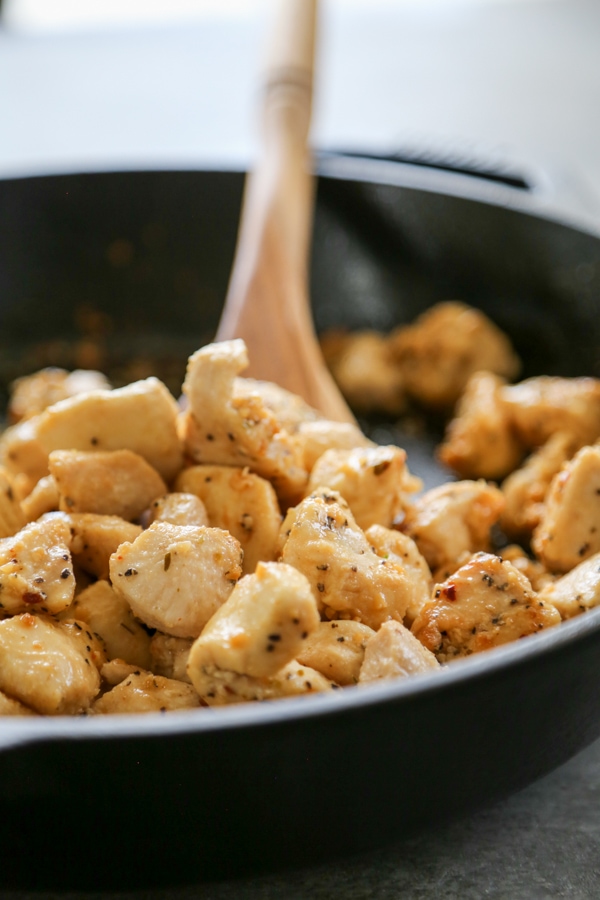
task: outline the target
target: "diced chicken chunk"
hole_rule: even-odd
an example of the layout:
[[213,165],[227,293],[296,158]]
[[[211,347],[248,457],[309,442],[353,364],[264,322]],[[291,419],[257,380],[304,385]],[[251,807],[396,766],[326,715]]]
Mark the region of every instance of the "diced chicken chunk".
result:
[[276,493],[271,484],[263,478],[245,469],[230,466],[200,465],[182,470],[175,483],[176,489],[194,494],[201,499],[206,509],[211,526],[229,531],[239,541],[244,553],[243,570],[246,574],[254,571],[259,561],[274,561],[279,531],[282,519]]
[[505,505],[500,522],[503,531],[510,537],[516,539],[522,538],[529,540],[532,532],[538,525],[544,513],[544,501],[553,478],[573,455],[577,448],[571,436],[566,433],[558,432],[537,450],[531,454],[522,466],[506,478],[501,487],[505,500]]
[[25,525],[26,521],[25,516],[22,510],[15,492],[12,480],[6,470],[0,467],[0,539],[14,535]]
[[242,552],[238,541],[225,531],[214,528],[170,525],[166,523],[154,523],[131,543],[122,544],[110,559],[110,578],[115,589],[125,597],[135,615],[147,625],[177,637],[197,637],[211,617],[228,598],[241,575]]
[[454,418],[448,425],[444,441],[438,448],[438,455],[441,461],[463,478],[499,480],[519,466],[525,451],[523,445],[512,429],[510,420],[498,390],[506,381],[489,372],[479,371],[471,376],[459,401]]
[[115,515],[127,520],[135,519],[143,513],[157,497],[166,493],[167,488],[161,476],[139,454],[126,450],[92,452],[71,450],[58,450],[50,453],[48,462],[50,473],[55,479],[59,492],[59,508],[70,513],[91,513],[101,515]]
[[490,546],[490,530],[500,517],[504,502],[501,491],[483,480],[475,481],[467,480],[440,485],[426,492],[417,499],[406,520],[405,530],[413,538],[432,571],[453,564],[463,556],[481,550],[488,550]]
[[80,621],[86,622],[90,629],[102,638],[109,659],[118,658],[132,665],[147,669],[151,667],[150,643],[151,639],[148,633],[134,617],[127,601],[114,590],[107,580],[99,580],[89,586],[76,597],[67,613]]
[[60,630],[71,638],[84,657],[99,670],[100,670],[107,661],[105,644],[100,635],[92,631],[87,622],[63,614],[59,618],[58,626]]
[[556,576],[550,573],[539,561],[534,559],[525,552],[519,545],[511,544],[502,547],[501,554],[502,558],[507,561],[512,563],[520,572],[528,578],[535,592],[539,592],[548,584],[556,580]]
[[201,703],[199,696],[191,685],[148,672],[133,673],[106,693],[95,702],[92,709],[93,714],[126,714],[175,711],[200,707]]
[[311,422],[305,422],[301,424],[295,436],[296,443],[301,447],[304,468],[310,473],[319,457],[328,449],[349,450],[361,447],[375,447],[374,443],[365,436],[358,426],[348,422],[343,423],[323,419]]
[[600,604],[600,552],[596,554],[575,566],[570,572],[554,581],[545,585],[538,595],[538,599],[551,604],[556,607],[562,619],[572,618]]
[[391,559],[398,565],[402,567],[405,577],[402,588],[406,596],[407,606],[403,624],[410,625],[422,607],[430,598],[431,573],[425,559],[413,539],[401,532],[374,525],[366,531],[365,536],[377,555],[384,559]]
[[259,395],[265,407],[273,413],[280,427],[293,434],[304,424],[321,420],[322,416],[301,397],[275,383],[251,378],[238,378],[235,384],[236,390],[243,394]]
[[101,389],[110,389],[110,384],[102,373],[92,370],[77,370],[70,372],[59,368],[49,367],[27,376],[17,379],[11,386],[11,395],[8,408],[8,419],[13,424],[36,415],[57,402],[79,394]]
[[311,473],[308,484],[309,495],[321,485],[326,485],[341,494],[348,504],[359,527],[366,529],[375,524],[389,527],[408,505],[410,496],[422,488],[421,480],[411,475],[406,464],[406,451],[392,445],[348,450],[328,450],[318,460]]
[[37,714],[33,710],[23,704],[19,701],[12,698],[0,691],[0,716],[32,716]]
[[187,672],[187,664],[193,641],[192,639],[178,638],[158,632],[153,635],[150,644],[151,664],[149,668],[157,674],[181,681],[190,681]]
[[21,502],[21,509],[27,521],[30,522],[34,521],[46,513],[58,510],[60,501],[58,487],[54,478],[51,474],[39,479],[33,489]]
[[207,526],[210,524],[205,505],[198,496],[192,493],[178,492],[172,492],[155,500],[152,504],[150,510],[150,522],[165,522],[175,525]]
[[55,614],[70,606],[74,595],[75,581],[69,547],[71,539],[69,524],[60,514],[50,514],[35,522],[27,525],[14,536],[0,540],[0,611],[13,614],[24,611],[42,612]]
[[188,407],[180,418],[180,429],[187,452],[194,461],[200,463],[247,467],[272,482],[281,498],[286,502],[295,500],[301,495],[307,479],[300,449],[292,437],[265,403],[258,390],[237,376],[248,364],[247,348],[240,339],[205,346],[190,357],[183,390],[188,400]]
[[485,370],[512,380],[517,374],[521,365],[507,336],[481,311],[458,302],[447,302],[435,305],[418,317],[412,325],[401,326],[390,336],[390,344],[403,374],[407,392],[425,406],[436,408],[450,407],[458,400],[470,376],[476,371]]
[[311,667],[340,686],[357,684],[367,644],[377,632],[362,623],[349,620],[337,620],[339,621],[320,622],[316,630],[308,636],[297,657],[298,663]]
[[516,432],[526,445],[533,448],[542,445],[557,432],[569,433],[580,445],[591,443],[600,437],[600,380],[592,378],[564,378],[548,376],[538,376],[501,389],[502,401],[508,410]]
[[583,447],[561,470],[553,479],[546,498],[545,509],[540,522],[533,535],[532,546],[537,556],[551,571],[566,572],[575,567],[578,563],[600,551],[600,445]]
[[367,645],[358,681],[362,684],[383,679],[402,677],[427,672],[433,669],[439,669],[439,663],[433,653],[429,650],[400,622],[390,621],[383,624]]
[[45,715],[78,714],[87,710],[100,689],[100,677],[97,669],[81,644],[59,626],[50,620],[27,613],[0,621],[0,690],[36,711]]
[[283,563],[259,563],[255,574],[245,576],[236,586],[228,599],[212,617],[193,646],[188,661],[188,671],[193,683],[195,671],[212,667],[258,678],[270,677],[295,658],[305,638],[318,627],[319,621],[317,606],[307,579],[297,570]]
[[72,534],[71,552],[75,563],[83,570],[99,579],[109,579],[109,559],[121,544],[134,541],[142,532],[141,526],[126,521],[117,516],[105,516],[88,513],[76,513],[68,516]]
[[385,620],[393,618],[401,621],[406,613],[408,598],[405,588],[406,575],[403,567],[393,560],[380,558],[373,550],[363,532],[357,525],[347,504],[339,494],[326,488],[320,489],[288,512],[281,529],[282,561],[294,566],[307,577],[320,608],[326,617],[356,619],[376,630]]
[[54,450],[106,451],[128,449],[142,456],[168,483],[181,468],[183,458],[182,449],[177,432],[178,404],[163,383],[155,378],[149,378],[114,390],[97,390],[60,401],[36,416],[6,430],[0,440],[0,459],[10,471],[23,472],[36,480],[48,473],[48,456]]
[[220,669],[215,666],[205,666],[201,668],[189,668],[189,673],[195,688],[204,702],[211,707],[245,702],[271,700],[304,695],[330,690],[337,686],[315,670],[293,661],[270,677],[258,678]]
[[551,604],[538,599],[526,577],[510,563],[493,554],[479,553],[453,574],[451,578],[436,587],[434,598],[424,606],[412,626],[412,631],[425,647],[434,653],[441,663],[517,640],[559,623],[560,615]]
[[328,362],[334,378],[351,407],[358,412],[370,413],[379,412],[396,417],[406,409],[406,392],[403,374],[392,353],[387,337],[380,333],[372,330],[359,331],[341,336],[341,344],[334,355],[329,358]]

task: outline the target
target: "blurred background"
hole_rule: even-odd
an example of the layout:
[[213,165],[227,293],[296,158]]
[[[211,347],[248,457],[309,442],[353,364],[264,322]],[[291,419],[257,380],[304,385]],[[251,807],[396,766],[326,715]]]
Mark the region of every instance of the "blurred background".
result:
[[[600,218],[600,4],[595,0],[322,0],[313,142],[316,148],[449,159],[471,166],[506,168],[553,195],[557,202]],[[0,176],[53,172],[140,168],[245,167],[252,159],[257,138],[255,116],[262,55],[272,7],[269,0],[15,0],[3,0],[0,15]]]

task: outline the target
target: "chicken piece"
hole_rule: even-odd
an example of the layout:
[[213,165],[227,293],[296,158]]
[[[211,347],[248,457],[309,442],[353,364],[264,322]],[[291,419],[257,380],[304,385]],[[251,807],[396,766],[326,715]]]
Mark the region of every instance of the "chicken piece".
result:
[[565,573],[586,559],[600,551],[600,445],[583,447],[560,471],[553,479],[546,497],[545,509],[540,522],[533,533],[532,547],[536,555],[550,571]]
[[402,567],[405,577],[402,587],[407,599],[406,613],[403,620],[405,625],[410,625],[422,607],[430,598],[431,573],[426,561],[413,539],[401,532],[374,525],[369,528],[365,533],[367,540],[377,555],[384,559],[391,559],[398,565]]
[[436,586],[433,599],[423,607],[412,626],[412,632],[426,648],[432,651],[441,663],[517,640],[560,623],[560,614],[550,603],[538,599],[527,578],[510,563],[493,554],[479,553],[452,575],[450,579]]
[[175,525],[209,526],[209,520],[205,505],[199,497],[192,493],[172,492],[155,500],[150,506],[150,522],[164,522]]
[[39,479],[33,489],[21,502],[21,510],[27,522],[31,522],[36,520],[46,513],[58,510],[60,500],[58,487],[54,478],[51,474]]
[[199,463],[248,467],[257,474],[271,481],[283,503],[293,502],[301,496],[307,479],[300,448],[264,402],[259,392],[252,389],[255,383],[236,377],[249,364],[246,344],[240,339],[205,346],[190,357],[183,389],[189,405],[180,418],[180,429],[187,453],[193,461]]
[[107,661],[106,648],[102,637],[91,630],[87,622],[75,618],[72,611],[71,618],[61,614],[58,624],[60,630],[71,638],[85,659],[89,660],[90,664],[94,665],[99,672]]
[[304,468],[310,472],[321,455],[328,449],[347,450],[362,447],[372,447],[377,446],[364,435],[358,426],[348,422],[336,422],[323,419],[312,422],[302,422],[295,436],[296,442],[301,448]]
[[26,521],[25,516],[22,510],[15,492],[12,480],[6,470],[0,467],[0,539],[13,536],[25,525]]
[[167,487],[160,475],[138,454],[126,449],[122,450],[93,452],[70,450],[57,450],[49,454],[48,464],[59,490],[59,508],[65,512],[113,515],[129,520],[137,518],[156,498],[165,494]]
[[83,645],[50,619],[27,613],[0,621],[0,690],[34,710],[45,715],[79,714],[87,710],[100,689],[100,675]]
[[11,386],[11,394],[8,406],[8,419],[11,424],[30,418],[42,412],[48,407],[60,401],[88,391],[111,389],[107,379],[102,373],[92,370],[77,370],[70,372],[61,368],[48,367],[30,375],[19,378]]
[[406,391],[422,405],[436,409],[452,407],[462,393],[471,375],[476,371],[485,370],[509,379],[515,378],[520,368],[520,362],[507,336],[481,311],[459,302],[446,302],[435,305],[420,315],[412,325],[398,327],[390,336],[390,346],[404,378]]
[[297,657],[298,663],[311,667],[340,686],[357,684],[367,644],[377,632],[362,623],[346,620],[338,621],[320,622],[316,630],[307,637]]
[[275,383],[249,378],[239,378],[236,383],[236,389],[243,394],[259,395],[265,407],[273,413],[280,427],[293,434],[305,423],[322,420],[322,414],[309,405],[304,399]]
[[209,666],[257,678],[270,677],[295,658],[307,636],[317,628],[319,621],[317,606],[308,581],[299,571],[283,563],[258,563],[255,574],[244,576],[236,586],[228,599],[212,617],[192,647],[188,661],[188,673],[193,681],[195,671]]
[[359,527],[366,529],[375,524],[390,527],[397,517],[403,514],[409,502],[410,495],[422,489],[422,481],[411,474],[406,464],[406,451],[392,445],[348,450],[328,450],[317,461],[310,475],[307,494],[311,493],[321,485],[326,485],[341,494],[348,504]]
[[241,575],[242,550],[237,540],[222,529],[188,526],[176,526],[165,523],[154,523],[131,543],[123,543],[110,558],[110,580],[115,588],[128,602],[135,616],[147,625],[177,637],[197,637],[211,617],[228,598]]
[[395,418],[406,410],[406,393],[403,373],[391,351],[388,338],[380,333],[372,330],[363,330],[346,336],[343,347],[329,363],[334,378],[350,406],[358,412],[367,413],[378,412]]
[[499,394],[499,389],[506,381],[489,372],[479,371],[471,376],[459,401],[454,417],[447,427],[445,437],[437,452],[440,461],[463,478],[499,480],[515,469],[523,459],[525,448],[512,429],[510,420]]
[[190,682],[187,670],[188,659],[193,643],[193,639],[178,638],[158,632],[151,639],[150,646],[151,664],[149,668],[157,674],[180,681]]
[[475,481],[466,480],[441,485],[426,492],[417,499],[405,522],[405,531],[413,538],[432,571],[453,564],[463,556],[481,550],[488,550],[490,546],[490,530],[500,517],[504,504],[503,495],[499,489],[483,480]]
[[263,678],[257,678],[212,666],[205,666],[188,670],[193,683],[203,702],[210,706],[219,706],[244,702],[272,700],[311,694],[336,688],[335,684],[315,670],[293,661],[272,676]]
[[383,622],[391,618],[402,621],[408,605],[405,568],[393,560],[380,558],[373,550],[363,532],[356,523],[346,502],[337,492],[322,487],[289,511],[282,525],[280,536],[282,561],[294,566],[307,577],[320,610],[328,618],[344,618],[357,620],[376,630]]
[[576,616],[600,604],[600,553],[596,553],[570,570],[567,574],[545,585],[538,594],[538,599],[553,605],[558,611],[562,619],[568,619]]
[[512,544],[502,547],[501,552],[502,559],[512,563],[521,573],[527,577],[536,593],[540,591],[547,585],[555,581],[556,577],[549,572],[540,562],[531,558],[519,545]]
[[0,461],[12,472],[22,472],[36,481],[48,473],[48,456],[54,450],[106,451],[127,449],[139,454],[168,482],[178,473],[183,461],[182,447],[177,432],[178,404],[163,383],[155,378],[149,378],[115,390],[97,390],[58,402],[40,414],[7,429],[0,439]]
[[150,635],[134,617],[127,601],[114,590],[107,580],[99,580],[86,588],[75,598],[72,605],[67,611],[68,615],[86,623],[93,632],[100,636],[104,643],[108,659],[118,658],[134,666],[147,669],[151,668]]
[[576,378],[564,378],[548,376],[538,376],[500,389],[502,401],[517,433],[527,447],[536,448],[548,441],[557,431],[570,434],[578,446],[591,443],[600,437],[600,380],[586,377]]
[[278,536],[282,518],[275,490],[268,481],[246,469],[235,467],[211,465],[199,465],[182,470],[175,483],[175,489],[193,494],[201,499],[206,509],[210,524],[214,527],[227,530],[239,541],[244,553],[243,572],[247,574],[254,571],[259,561],[271,561],[275,559]]
[[137,675],[141,674],[141,669],[118,658],[114,658],[104,663],[100,670],[101,677],[104,684],[113,687],[124,681],[133,674]]
[[578,448],[572,437],[568,433],[558,432],[537,450],[531,454],[522,466],[506,478],[501,487],[505,500],[505,506],[500,520],[500,524],[505,534],[511,538],[529,540],[533,531],[539,523],[544,513],[544,501],[552,480],[566,462],[571,458]]
[[200,697],[191,685],[148,672],[141,672],[131,674],[96,701],[91,709],[94,714],[123,714],[179,711],[177,710],[197,708],[201,705]]
[[89,573],[99,579],[109,579],[109,561],[111,556],[122,543],[134,541],[142,532],[141,526],[126,521],[117,516],[106,516],[89,513],[74,513],[64,517],[70,524],[72,534],[71,551],[74,561],[84,572]]
[[68,523],[60,514],[50,514],[35,522],[27,525],[14,536],[0,540],[0,611],[13,614],[25,611],[31,611],[56,614],[69,606],[74,596],[75,582],[69,548],[71,535]]
[[28,707],[23,704],[19,701],[12,698],[0,691],[0,716],[33,716],[37,714]]
[[367,645],[359,676],[359,683],[363,684],[383,679],[403,677],[423,673],[440,667],[435,655],[429,650],[400,622],[390,621],[383,624]]

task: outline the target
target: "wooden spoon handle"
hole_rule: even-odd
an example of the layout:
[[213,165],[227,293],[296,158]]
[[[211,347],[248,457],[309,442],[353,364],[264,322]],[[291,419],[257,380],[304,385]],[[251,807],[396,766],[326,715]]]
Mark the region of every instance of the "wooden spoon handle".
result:
[[278,15],[265,74],[262,108],[262,145],[258,164],[246,180],[236,252],[225,305],[217,333],[218,341],[241,336],[247,343],[250,359],[249,376],[275,382],[300,395],[331,418],[349,421],[355,421],[324,364],[313,326],[308,293],[308,262],[314,202],[314,182],[311,172],[311,158],[307,143],[312,111],[312,93],[317,5],[316,0],[280,0]]

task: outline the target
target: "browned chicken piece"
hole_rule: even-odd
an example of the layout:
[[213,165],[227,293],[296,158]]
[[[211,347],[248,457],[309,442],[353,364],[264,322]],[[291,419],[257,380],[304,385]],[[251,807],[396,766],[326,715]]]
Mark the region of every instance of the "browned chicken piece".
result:
[[307,637],[297,657],[298,663],[311,667],[340,686],[357,684],[367,642],[377,633],[364,624],[349,620],[338,620],[327,622],[320,622],[316,630]]
[[139,517],[156,498],[165,494],[167,487],[160,475],[137,453],[125,450],[91,452],[71,450],[57,450],[50,453],[48,461],[50,473],[55,479],[59,492],[59,509],[71,513],[91,513],[99,515],[114,515],[129,521]]
[[355,619],[376,630],[385,621],[392,618],[401,621],[405,615],[409,600],[406,574],[403,566],[391,559],[383,559],[375,553],[365,535],[356,523],[346,502],[338,493],[326,487],[322,487],[289,511],[282,525],[280,540],[282,548],[281,559],[301,571],[308,579],[322,614],[329,619],[338,618]]
[[441,461],[463,478],[499,480],[515,469],[523,459],[525,448],[514,432],[508,415],[499,395],[499,389],[506,381],[490,372],[478,371],[471,376],[459,401],[454,417],[448,425],[443,443],[438,447],[438,456]]
[[239,378],[236,383],[236,388],[241,394],[256,395],[260,397],[265,407],[273,413],[280,428],[284,429],[291,434],[296,433],[303,424],[322,420],[323,416],[306,402],[303,398],[274,383],[250,378]]
[[374,443],[365,436],[358,426],[351,423],[335,422],[323,419],[312,422],[302,422],[295,435],[295,439],[302,452],[303,465],[308,472],[312,470],[316,462],[325,451],[330,449],[347,450],[363,447],[375,447]]
[[312,694],[333,689],[338,686],[309,666],[302,666],[295,660],[270,677],[258,678],[220,669],[215,666],[205,666],[190,673],[193,683],[203,702],[210,706],[219,706],[246,702],[272,700]]
[[115,390],[99,390],[75,396],[57,403],[31,418],[7,429],[0,439],[0,461],[12,472],[24,473],[35,481],[48,473],[48,456],[54,450],[106,451],[128,449],[142,456],[168,482],[178,473],[183,461],[182,447],[177,432],[178,404],[163,383],[155,378],[149,378]]
[[190,682],[187,672],[187,665],[190,651],[193,644],[193,639],[178,638],[158,632],[153,635],[150,644],[151,664],[149,668],[157,674],[180,681]]
[[175,525],[183,525],[206,526],[210,524],[205,505],[199,497],[192,493],[178,492],[172,492],[155,500],[150,506],[150,522],[165,522]]
[[536,555],[550,571],[564,573],[573,568],[585,559],[600,551],[600,445],[583,447],[561,470],[553,479],[546,497],[545,509],[540,522],[533,534],[532,547]]
[[406,519],[405,530],[413,538],[432,571],[451,565],[465,555],[490,548],[490,530],[500,517],[504,503],[501,490],[482,480],[475,481],[465,480],[444,484],[427,491],[416,500]]
[[377,555],[384,559],[390,559],[402,567],[405,577],[402,588],[407,598],[406,612],[403,621],[409,627],[421,608],[430,598],[431,580],[432,576],[426,561],[415,542],[411,537],[399,531],[388,529],[378,525],[373,525],[366,531],[365,536]]
[[433,599],[423,607],[412,626],[412,631],[425,647],[434,653],[440,662],[446,662],[517,640],[560,623],[560,614],[550,603],[538,599],[527,578],[510,563],[493,554],[479,553],[452,575],[450,579],[436,586]]
[[390,337],[390,346],[403,375],[407,392],[422,405],[436,409],[452,407],[462,393],[471,375],[476,371],[485,370],[509,379],[515,378],[520,368],[520,362],[508,338],[483,312],[460,302],[447,302],[435,305],[418,317],[413,324],[399,327]]
[[117,516],[106,516],[89,513],[74,513],[64,517],[69,521],[72,534],[71,551],[75,563],[84,571],[100,579],[109,579],[109,559],[121,544],[134,541],[142,532],[141,526],[127,521]]
[[403,373],[390,349],[388,338],[380,333],[370,329],[346,335],[341,351],[330,358],[330,367],[334,378],[350,406],[358,412],[368,413],[379,412],[395,417],[406,410],[406,394]]
[[39,479],[33,489],[26,497],[21,500],[21,509],[27,522],[31,522],[36,520],[46,513],[59,510],[59,490],[53,475],[48,475]]
[[526,446],[533,448],[541,446],[557,432],[569,433],[579,446],[592,443],[600,437],[600,380],[588,377],[574,378],[564,378],[548,376],[537,376],[513,385],[504,386],[500,392],[517,433]]
[[33,716],[37,714],[31,709],[23,704],[19,701],[12,698],[0,691],[0,716]]
[[282,518],[275,490],[268,481],[244,468],[230,466],[200,465],[183,469],[175,483],[176,490],[192,493],[201,499],[206,509],[210,525],[227,530],[239,541],[244,553],[243,570],[245,574],[253,572],[259,561],[274,561],[276,554],[276,547]]
[[211,617],[228,598],[241,575],[242,552],[238,541],[224,530],[213,528],[171,525],[166,523],[154,523],[131,543],[123,543],[110,558],[110,579],[117,592],[124,596],[136,617],[149,626],[177,637],[197,637]]
[[406,451],[392,445],[348,450],[327,450],[316,463],[309,478],[307,496],[321,485],[326,485],[342,495],[350,507],[359,527],[365,530],[376,523],[388,527],[404,512],[410,502],[412,494],[422,489],[422,481],[411,474],[406,464]]
[[183,389],[188,401],[187,409],[180,416],[180,430],[188,456],[198,463],[247,467],[272,483],[283,502],[293,502],[301,496],[307,479],[300,448],[267,405],[258,391],[253,389],[254,382],[236,377],[248,366],[248,355],[245,343],[241,339],[206,345],[190,357]]
[[28,524],[14,536],[0,540],[0,612],[12,614],[26,611],[56,614],[70,606],[74,595],[75,581],[70,551],[71,534],[68,521],[59,514],[51,513],[36,522]]
[[105,714],[162,713],[195,708],[202,705],[199,696],[191,685],[148,672],[133,673],[99,698],[93,705],[92,714]]
[[544,512],[545,498],[553,478],[578,449],[573,439],[568,433],[557,432],[527,458],[524,464],[505,479],[501,487],[505,500],[505,505],[500,521],[502,529],[509,538],[516,539],[530,540],[532,532],[539,524]]
[[49,367],[30,375],[19,378],[11,386],[11,394],[8,407],[8,418],[11,425],[36,415],[57,402],[88,391],[110,389],[110,385],[104,374],[93,370],[76,370],[71,372],[59,368]]
[[26,523],[26,518],[22,510],[17,496],[16,496],[12,480],[7,471],[0,466],[0,539],[12,536],[18,532]]
[[194,685],[197,672],[211,667],[257,678],[271,677],[295,658],[307,636],[317,629],[320,615],[308,581],[299,571],[283,563],[259,563],[255,574],[243,577],[234,589],[229,598],[210,619],[199,638],[193,644],[188,661],[188,673]]
[[600,604],[600,553],[596,553],[573,568],[566,574],[554,581],[546,584],[539,593],[538,598],[555,606],[563,619],[568,619],[576,616]]
[[0,621],[0,690],[39,713],[47,715],[80,714],[87,710],[100,689],[100,676],[83,643],[77,641],[57,623],[50,619],[27,613]]
[[542,563],[530,557],[519,545],[512,544],[502,547],[500,552],[503,559],[511,563],[523,574],[527,577],[536,593],[540,591],[548,585],[556,580],[556,576],[549,572]]
[[390,621],[383,624],[367,645],[358,681],[363,684],[383,679],[403,677],[424,673],[441,667],[435,655],[429,650],[400,622]]
[[134,617],[127,601],[114,590],[107,580],[99,580],[89,586],[76,597],[66,614],[86,623],[91,631],[102,637],[108,659],[118,658],[131,665],[147,669],[151,668],[150,635]]

